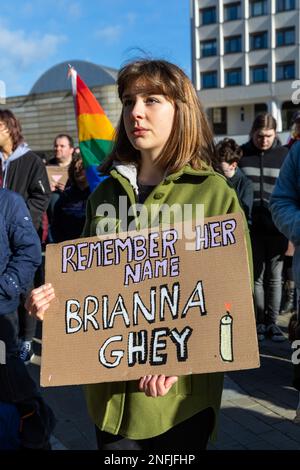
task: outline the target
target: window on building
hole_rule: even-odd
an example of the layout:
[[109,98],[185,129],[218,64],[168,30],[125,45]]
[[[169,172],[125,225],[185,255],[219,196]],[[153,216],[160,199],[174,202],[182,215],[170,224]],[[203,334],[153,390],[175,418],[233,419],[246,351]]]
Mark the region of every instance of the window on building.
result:
[[201,41],[200,46],[201,44],[201,57],[206,57],[213,56],[217,55],[217,43],[216,39],[211,40]]
[[250,3],[251,12],[251,16],[258,16],[267,15],[268,13],[268,5],[267,0],[252,0]]
[[268,65],[266,64],[262,65],[260,65],[254,66],[250,68],[250,77],[251,83],[258,83],[267,82],[268,80]]
[[277,63],[276,66],[276,79],[279,80],[291,80],[295,79],[295,62],[286,62],[282,63]]
[[294,104],[290,101],[287,101],[282,103],[281,115],[282,119],[282,125],[283,131],[285,131],[289,130],[292,124],[292,118],[295,112],[300,110],[299,109],[299,105]]
[[295,44],[295,27],[289,27],[291,28],[287,28],[276,30],[276,46],[278,47],[282,46],[286,46]]
[[277,0],[276,3],[276,11],[279,12],[291,10],[294,10],[295,8],[295,0]]
[[266,103],[256,103],[254,106],[254,114],[255,118],[258,114],[264,113],[268,111],[268,108]]
[[208,109],[208,118],[211,124],[213,132],[216,135],[227,135],[227,108],[225,107],[219,107],[215,108],[212,108]]
[[250,49],[252,50],[259,49],[263,49],[268,47],[268,33],[267,31],[263,31],[261,32],[250,34]]
[[201,10],[200,13],[201,13],[202,25],[204,25],[216,23],[216,16],[217,18],[216,11],[216,7],[209,7],[211,8],[206,8]]
[[224,6],[224,21],[231,21],[236,20],[241,18],[241,2],[234,2],[236,3],[231,3]]
[[201,87],[204,89],[212,88],[216,88],[218,86],[217,79],[217,71],[208,71],[210,72],[205,72],[201,73]]
[[229,69],[225,71],[225,80],[226,86],[234,86],[241,85],[242,83],[242,69],[240,68],[237,68],[233,69]]
[[225,38],[224,42],[225,50],[225,54],[240,52],[242,51],[242,36],[240,35],[236,36],[233,36]]

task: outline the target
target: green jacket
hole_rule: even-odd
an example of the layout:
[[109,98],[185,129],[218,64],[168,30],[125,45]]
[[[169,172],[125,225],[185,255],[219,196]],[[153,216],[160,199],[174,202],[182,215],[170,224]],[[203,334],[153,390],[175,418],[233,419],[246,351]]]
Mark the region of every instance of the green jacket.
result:
[[[150,398],[138,391],[137,381],[91,384],[86,386],[86,397],[89,412],[93,421],[101,430],[114,434],[118,434],[131,439],[145,439],[159,435],[202,410],[212,406],[217,417],[220,406],[223,384],[223,373],[218,373],[181,376],[178,381],[164,397]],[[166,177],[152,192],[143,203],[148,207],[152,204],[178,204],[200,203],[204,204],[204,216],[207,217],[237,212],[243,212],[240,206],[235,192],[227,183],[224,177],[210,169],[204,170],[194,170],[187,164],[182,170]],[[83,236],[93,236],[99,233],[99,222],[101,218],[97,212],[99,204],[110,203],[116,207],[116,216],[112,223],[116,231],[126,230],[118,206],[119,196],[125,196],[128,206],[136,204],[136,171],[124,172],[124,166],[119,166],[111,171],[111,176],[98,186],[94,193],[89,198],[87,206],[87,218]],[[246,237],[249,242],[248,232],[246,228]]]

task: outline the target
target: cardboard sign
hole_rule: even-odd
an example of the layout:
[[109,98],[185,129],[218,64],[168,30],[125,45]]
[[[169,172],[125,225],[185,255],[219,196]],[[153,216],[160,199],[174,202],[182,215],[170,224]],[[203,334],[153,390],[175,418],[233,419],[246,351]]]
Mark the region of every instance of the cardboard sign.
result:
[[245,369],[260,367],[249,270],[242,216],[238,214],[227,215],[205,219],[204,225],[193,227],[194,240],[181,237],[177,226],[161,231],[130,232],[117,236],[113,235],[76,240],[48,246],[46,254],[46,278],[55,288],[56,297],[44,318],[41,380],[42,386],[49,386],[131,380],[149,374],[182,375],[186,374]]
[[45,167],[46,168],[50,185],[51,183],[55,185],[58,183],[63,183],[61,184],[65,185],[68,179],[68,167],[61,167],[57,165],[50,165]]

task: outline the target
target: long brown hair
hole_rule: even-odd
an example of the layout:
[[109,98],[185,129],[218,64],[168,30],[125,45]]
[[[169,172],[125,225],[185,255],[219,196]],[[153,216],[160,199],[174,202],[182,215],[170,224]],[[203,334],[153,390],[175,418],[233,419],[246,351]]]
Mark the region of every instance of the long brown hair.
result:
[[[207,165],[213,165],[216,161],[216,152],[212,134],[205,114],[191,81],[179,67],[164,60],[148,60],[144,59],[132,62],[124,66],[119,72],[117,82],[120,101],[126,88],[134,83],[151,90],[151,93],[161,94],[174,103],[175,111],[173,126],[170,136],[157,160],[158,164],[172,173],[181,169],[185,164],[189,164],[195,169],[200,169]],[[116,132],[115,144],[111,154],[108,159],[99,169],[105,172],[109,169],[113,160],[140,163],[140,152],[133,147],[128,138],[125,129],[122,114]]]
[[8,109],[0,109],[0,121],[4,122],[9,132],[10,137],[12,141],[12,150],[14,151],[18,146],[18,145],[24,141],[24,138],[23,138],[21,125],[19,121],[12,112]]

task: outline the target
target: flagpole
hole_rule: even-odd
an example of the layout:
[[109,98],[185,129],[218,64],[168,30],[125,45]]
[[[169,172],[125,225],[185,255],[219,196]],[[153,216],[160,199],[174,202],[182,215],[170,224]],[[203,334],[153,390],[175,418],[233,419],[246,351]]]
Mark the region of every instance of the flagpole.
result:
[[71,76],[71,81],[73,100],[75,112],[75,114],[76,120],[75,118],[77,130],[77,136],[78,134],[78,114],[76,98],[77,94],[77,72],[71,64],[68,64],[68,75],[67,73],[68,80]]

